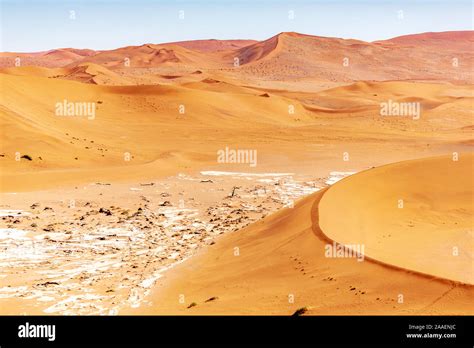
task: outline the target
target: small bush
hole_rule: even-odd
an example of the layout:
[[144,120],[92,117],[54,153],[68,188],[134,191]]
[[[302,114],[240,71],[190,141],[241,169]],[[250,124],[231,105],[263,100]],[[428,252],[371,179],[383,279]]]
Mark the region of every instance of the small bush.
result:
[[206,303],[209,302],[214,301],[218,299],[218,297],[212,297],[210,298],[205,301]]
[[191,308],[198,305],[194,302],[193,302],[187,307],[188,309]]
[[294,312],[292,316],[300,316],[307,312],[307,308],[305,307],[301,307],[303,308],[300,308]]

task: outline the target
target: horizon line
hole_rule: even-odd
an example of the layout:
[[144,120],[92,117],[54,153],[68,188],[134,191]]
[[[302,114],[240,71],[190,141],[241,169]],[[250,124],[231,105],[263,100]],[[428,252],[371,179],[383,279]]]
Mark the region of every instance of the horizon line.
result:
[[45,50],[35,51],[0,51],[0,53],[18,53],[22,54],[50,52],[56,50],[65,50],[69,49],[86,50],[91,50],[97,52],[111,51],[122,48],[129,47],[138,47],[149,44],[158,45],[175,44],[185,42],[208,41],[249,41],[262,42],[283,34],[292,33],[307,36],[336,39],[347,40],[354,40],[368,43],[372,43],[391,40],[396,38],[419,35],[428,34],[450,33],[459,32],[474,32],[474,29],[463,29],[459,30],[435,31],[419,32],[395,36],[383,39],[368,41],[351,37],[324,36],[293,31],[283,31],[262,40],[258,40],[250,38],[231,38],[223,39],[209,38],[174,41],[158,42],[160,43],[145,42],[139,45],[125,45],[109,49],[94,49],[87,47],[76,47],[72,46],[68,47],[58,47]]

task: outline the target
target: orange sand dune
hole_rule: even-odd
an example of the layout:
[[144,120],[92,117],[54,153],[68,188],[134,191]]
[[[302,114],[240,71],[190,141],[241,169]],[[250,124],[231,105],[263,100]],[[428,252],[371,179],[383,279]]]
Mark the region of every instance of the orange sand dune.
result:
[[[19,66],[35,66],[55,68],[61,67],[81,60],[85,57],[96,55],[96,51],[87,49],[62,48],[64,49],[56,49],[43,52],[26,53],[4,52],[0,53],[0,68],[9,67],[15,67],[17,62],[19,63]],[[18,57],[19,61],[17,61]]]
[[474,98],[474,89],[472,85],[455,85],[447,83],[425,83],[421,84],[416,82],[400,81],[370,82],[360,81],[349,85],[327,89],[311,96],[305,96],[301,98],[310,109],[331,112],[344,112],[348,113],[371,109],[375,113],[379,113],[381,103],[391,102],[419,102],[421,110],[419,123],[427,121],[435,115],[441,116],[443,107],[449,105],[457,105],[456,112],[456,118],[450,121],[464,125],[472,124],[472,105]]
[[281,34],[273,37],[267,40],[260,42],[255,43],[245,47],[241,48],[226,55],[226,59],[230,62],[234,61],[235,57],[239,59],[238,64],[242,65],[251,63],[259,60],[278,50],[282,49],[280,43]]
[[223,81],[211,78],[207,78],[196,82],[192,82],[181,84],[183,86],[194,89],[210,91],[218,92],[223,93],[243,93],[256,95],[260,95],[263,93],[259,93],[255,89],[239,86]]
[[87,57],[80,61],[72,64],[85,63],[89,62],[102,65],[111,68],[123,68],[129,66],[134,68],[158,66],[164,64],[178,64],[187,65],[206,66],[211,60],[206,53],[191,50],[182,46],[169,44],[160,45],[150,44],[145,44],[140,46],[130,46],[108,51],[103,51],[91,57]]
[[73,68],[68,68],[65,74],[64,78],[82,82],[89,83],[107,85],[128,85],[132,84],[132,81],[126,77],[121,76],[102,66],[96,64],[90,63],[84,63],[80,64]]
[[[71,67],[85,63],[92,63],[115,69],[122,69],[121,73],[133,75],[143,74],[136,69],[160,68],[160,74],[169,75],[203,69],[234,79],[239,78],[247,84],[258,86],[266,86],[269,81],[280,82],[280,89],[291,88],[308,89],[313,84],[344,83],[363,80],[438,80],[462,83],[474,81],[472,48],[474,31],[454,31],[452,32],[428,33],[404,36],[382,41],[368,42],[357,40],[307,35],[291,32],[284,32],[263,41],[257,42],[250,40],[203,40],[158,44],[147,44],[102,51],[71,49],[61,49],[35,53],[13,53],[9,52],[0,54],[0,67],[15,67],[15,58],[22,58],[21,66],[32,65],[50,67]],[[162,70],[167,68],[173,68],[168,72]]]
[[168,44],[176,45],[193,50],[204,52],[212,52],[228,50],[236,49],[256,43],[258,41],[252,40],[222,40],[210,39],[208,40],[197,40],[187,41],[173,42]]
[[[445,50],[462,50],[466,52],[472,51],[472,46],[474,43],[474,31],[447,31],[445,32],[431,32],[401,36],[386,40],[375,41],[374,43],[381,44],[390,44],[409,45],[416,46],[420,44],[427,47],[430,46],[444,49]],[[468,49],[470,45],[471,49]]]
[[[334,224],[346,222],[350,225],[349,235],[364,231],[352,212],[355,208],[366,222],[368,217],[378,221],[388,213],[384,203],[364,203],[365,211],[353,205],[378,194],[389,196],[392,191],[392,185],[383,185],[388,179],[391,184],[403,170],[402,182],[411,183],[399,188],[407,200],[407,212],[401,214],[425,223],[416,223],[411,228],[411,235],[403,237],[406,243],[394,242],[410,260],[409,250],[424,250],[417,252],[426,256],[440,251],[437,238],[433,242],[427,226],[446,237],[449,250],[454,241],[459,247],[463,258],[472,258],[472,235],[458,236],[452,234],[456,220],[466,228],[468,220],[472,221],[472,184],[462,180],[468,193],[460,193],[460,185],[452,182],[464,177],[471,178],[473,154],[461,154],[461,160],[457,169],[446,170],[446,157],[425,159],[386,166],[355,175],[323,191],[301,200],[295,206],[276,213],[242,230],[220,238],[215,245],[168,271],[155,287],[151,296],[152,302],[149,306],[132,310],[126,313],[172,314],[290,314],[305,306],[308,314],[383,314],[390,315],[409,314],[413,315],[430,314],[474,314],[471,305],[474,298],[474,287],[456,282],[385,265],[366,258],[361,262],[354,258],[327,257],[327,245],[333,243],[326,235],[344,238],[340,230],[322,231],[320,225],[334,230]],[[364,240],[371,246],[378,241],[381,233],[370,226],[365,231]],[[458,265],[463,269],[465,279],[472,277],[472,268],[464,264],[451,263],[444,266],[458,273]],[[440,261],[430,257],[433,262],[424,266],[427,273],[438,273]],[[423,188],[433,188],[420,194],[416,177],[421,176],[428,183]],[[385,244],[374,257],[391,256]],[[338,193],[347,188],[346,202],[341,202]],[[339,215],[336,220],[328,221],[335,214]],[[439,258],[446,261],[447,257],[440,253]],[[431,170],[423,171],[424,165]],[[350,194],[361,194],[358,198]],[[368,247],[368,254],[374,249]],[[432,186],[436,180],[438,187]]]
[[[442,33],[442,40],[433,39],[427,43],[423,36],[419,37],[415,36],[411,38],[411,45],[406,45],[404,39],[372,43],[356,40],[350,40],[313,36],[294,33],[282,33],[269,39],[240,49],[230,53],[226,56],[227,60],[236,56],[240,58],[241,63],[240,74],[257,76],[265,80],[289,80],[310,78],[318,80],[331,81],[378,80],[397,80],[410,79],[425,80],[474,81],[474,76],[471,67],[474,63],[472,53],[472,32],[466,32],[462,35],[457,32]],[[451,41],[456,41],[455,49],[448,49]],[[457,65],[453,64],[453,51],[456,51]],[[438,49],[433,49],[432,41],[436,41]],[[438,62],[435,64],[426,64],[427,61]],[[456,40],[461,36],[463,40]]]
[[83,63],[74,67],[68,68],[49,68],[33,66],[26,66],[0,69],[0,72],[6,74],[24,76],[34,76],[63,79],[72,80],[85,83],[108,85],[127,85],[134,84],[131,79],[121,76],[102,66],[91,63]]
[[[354,170],[354,162],[342,163],[341,154],[345,151],[350,151],[359,170],[393,161],[466,149],[472,146],[472,133],[468,127],[472,126],[471,97],[466,96],[472,89],[467,86],[437,85],[402,82],[366,83],[359,82],[356,86],[331,90],[313,94],[303,93],[267,92],[198,75],[202,82],[178,85],[122,86],[93,85],[95,83],[123,81],[124,77],[101,66],[88,64],[73,68],[65,68],[60,71],[64,78],[90,79],[92,83],[83,83],[48,77],[52,72],[36,67],[12,69],[20,75],[31,71],[40,76],[17,76],[10,74],[0,74],[2,92],[0,122],[3,132],[0,150],[2,167],[1,180],[2,190],[25,190],[63,182],[71,183],[75,180],[111,180],[145,176],[155,176],[172,168],[167,163],[181,163],[175,171],[216,165],[216,151],[226,147],[257,148],[261,155],[259,165],[286,167],[279,157],[294,161],[298,167],[304,162],[321,164],[326,170]],[[380,104],[391,98],[395,100],[412,97],[411,90],[434,106],[424,111],[417,122],[408,117],[380,117]],[[95,114],[92,120],[88,116],[70,117],[56,115],[56,104],[65,102],[95,103]],[[15,161],[16,152],[32,156],[32,161]],[[405,152],[390,151],[395,146],[403,147]],[[380,154],[367,158],[367,151]],[[180,114],[180,105],[185,105],[185,114]],[[127,153],[131,154],[130,161],[123,160]],[[289,107],[294,108],[294,114],[289,113]]]
[[474,285],[473,257],[474,193],[474,153],[461,155],[458,161],[453,161],[452,156],[410,161],[384,166],[347,178],[328,190],[320,202],[320,226],[328,237],[346,245],[364,245],[366,256],[388,264],[430,275],[453,280]]
[[49,77],[47,78],[65,75],[69,70],[64,68],[51,68],[36,66],[19,66],[21,67],[0,68],[0,72],[4,74],[23,76],[32,76]]
[[[287,125],[299,125],[295,118],[288,114],[288,103],[294,103],[299,120],[310,122],[312,115],[299,104],[282,97],[263,98],[257,93],[223,93],[173,86],[104,86],[33,76],[19,76],[0,74],[2,93],[0,119],[3,135],[1,145],[2,176],[9,176],[1,180],[3,189],[11,184],[11,189],[25,188],[42,176],[38,173],[43,171],[46,176],[53,175],[62,181],[67,175],[64,170],[78,173],[70,173],[76,178],[84,173],[97,171],[93,178],[101,178],[100,168],[107,169],[112,175],[102,173],[102,180],[111,179],[122,171],[124,175],[156,175],[161,172],[160,168],[170,167],[162,162],[182,161],[176,170],[188,167],[189,160],[199,165],[215,163],[217,150],[231,145],[228,140],[233,136],[242,147],[250,140],[245,140],[247,124],[252,120],[252,130],[261,131]],[[65,102],[89,103],[96,113],[92,116],[56,116],[56,104]],[[15,161],[16,152],[32,156],[32,161]],[[129,166],[152,165],[149,170],[139,169],[130,172]],[[183,102],[187,110],[183,115],[179,110]],[[30,180],[26,180],[18,174],[31,174]],[[227,109],[228,104],[240,106],[234,109]],[[131,156],[129,162],[123,159],[128,152]],[[51,170],[62,170],[55,173],[47,173]],[[40,180],[39,187],[47,182]],[[220,131],[216,134],[216,123]]]

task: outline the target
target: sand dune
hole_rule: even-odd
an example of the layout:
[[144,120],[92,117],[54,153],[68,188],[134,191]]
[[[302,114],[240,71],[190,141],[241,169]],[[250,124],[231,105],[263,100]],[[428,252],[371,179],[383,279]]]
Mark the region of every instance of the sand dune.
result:
[[[331,82],[345,83],[362,80],[440,80],[458,82],[473,82],[474,78],[471,67],[474,63],[472,55],[473,31],[454,31],[452,32],[430,33],[404,36],[382,41],[366,42],[358,40],[322,37],[289,32],[284,32],[263,41],[257,42],[250,40],[202,40],[124,47],[112,50],[101,51],[70,49],[61,49],[35,53],[1,53],[0,58],[0,67],[14,67],[17,56],[22,59],[21,66],[32,65],[50,67],[74,66],[85,63],[94,63],[113,69],[124,69],[123,74],[136,74],[136,69],[155,68],[173,68],[181,73],[204,68],[229,78],[240,78],[255,85],[262,84],[262,81],[298,82],[300,88],[309,80],[314,83]],[[433,64],[426,64],[427,60]]]
[[281,34],[264,41],[255,43],[232,52],[224,57],[230,62],[233,62],[235,58],[238,58],[238,64],[243,65],[251,63],[258,60],[262,59],[270,54],[273,54],[277,51],[282,49],[280,42],[280,38],[282,34]]
[[0,53],[0,68],[18,66],[35,66],[55,68],[62,67],[81,60],[85,57],[96,55],[96,51],[87,49],[64,48],[62,49],[56,49],[43,52],[25,53],[4,52]]
[[[274,90],[269,93],[257,89],[197,75],[198,82],[169,85],[132,86],[107,86],[94,84],[115,84],[128,82],[124,77],[99,65],[87,64],[76,67],[51,70],[34,67],[13,68],[0,75],[2,84],[1,125],[4,132],[0,151],[2,164],[2,190],[27,189],[29,185],[47,185],[47,177],[52,175],[60,181],[71,182],[72,178],[97,178],[101,175],[110,180],[138,175],[139,171],[129,171],[130,166],[147,166],[139,170],[142,175],[151,175],[162,172],[158,168],[170,168],[163,162],[184,160],[183,167],[197,167],[214,163],[216,151],[236,143],[243,147],[258,147],[266,156],[268,165],[277,165],[272,159],[286,153],[286,158],[315,156],[313,144],[316,140],[323,144],[340,144],[341,149],[330,154],[338,164],[342,152],[381,151],[397,142],[401,146],[412,144],[415,159],[427,151],[437,154],[457,145],[467,146],[473,135],[467,127],[472,125],[471,97],[466,97],[473,88],[446,84],[426,84],[402,82],[367,83],[359,82],[354,85],[327,90],[316,94],[290,93]],[[408,117],[380,117],[380,103],[389,100],[400,101],[414,96],[431,107],[425,109],[417,123]],[[65,102],[93,103],[94,117],[63,117],[55,114],[56,104]],[[377,157],[378,165],[404,158],[389,150],[390,155]],[[33,161],[14,161],[17,152],[31,156]],[[438,132],[438,143],[429,148],[433,132]],[[323,164],[328,157],[327,151],[319,157]],[[133,156],[131,161],[124,161],[126,152]],[[185,105],[185,113],[180,115],[180,105]],[[288,113],[290,105],[295,113]],[[85,83],[63,79],[76,79]],[[216,134],[216,123],[220,130]]]
[[[441,48],[448,47],[451,40],[456,41],[455,51],[458,64],[453,65],[453,56],[450,50],[433,50],[432,41],[426,43],[425,36],[415,36],[410,38],[412,45],[406,45],[407,39],[402,39],[372,43],[356,40],[347,40],[336,38],[329,38],[306,35],[295,33],[282,33],[268,40],[239,49],[236,53],[240,56],[243,64],[240,73],[245,74],[250,74],[271,80],[302,79],[309,77],[322,80],[331,81],[422,79],[474,81],[470,67],[473,63],[472,51],[472,32],[446,32],[441,36],[444,41],[433,39]],[[438,62],[436,66],[425,64],[426,60]],[[462,40],[456,39],[462,36]]]
[[71,80],[86,83],[106,85],[127,85],[134,84],[131,79],[121,76],[102,66],[91,63],[83,63],[71,68],[49,68],[34,66],[29,66],[0,69],[0,72],[5,74],[23,76],[32,76],[52,78]]
[[[432,115],[431,111],[438,106],[454,104],[462,105],[466,106],[473,101],[474,89],[471,85],[455,85],[448,83],[420,83],[404,81],[368,82],[364,81],[360,81],[349,85],[327,89],[312,96],[312,103],[316,104],[321,107],[332,108],[336,109],[342,106],[346,109],[365,109],[376,108],[379,113],[381,104],[390,100],[394,102],[416,102],[420,103],[421,111],[420,119],[421,123]],[[456,121],[469,123],[469,118],[459,117]],[[470,107],[465,107],[465,115],[471,114]],[[303,98],[308,102],[309,98]]]
[[70,70],[63,68],[49,68],[37,66],[19,66],[21,67],[1,68],[0,71],[1,73],[5,74],[23,76],[35,76],[46,77],[50,78],[51,77],[62,76],[66,74]]
[[[474,207],[472,178],[474,167],[474,154],[461,154],[458,161],[453,161],[452,156],[404,162],[377,168],[346,179],[329,189],[320,202],[320,226],[328,237],[343,244],[365,245],[365,255],[384,263],[426,274],[474,285],[473,260],[474,256],[472,248],[473,237],[472,232]],[[341,218],[340,211],[344,212]]]
[[[150,165],[149,175],[162,172],[156,168],[168,168],[163,162],[173,163],[172,156],[186,166],[188,157],[201,166],[203,161],[213,163],[217,150],[228,145],[228,136],[245,127],[244,120],[252,120],[254,130],[269,128],[298,123],[287,112],[289,101],[282,97],[261,98],[256,90],[255,94],[232,93],[228,94],[182,87],[166,86],[102,86],[42,77],[0,74],[2,82],[2,101],[1,124],[5,134],[2,143],[3,189],[16,182],[13,187],[19,188],[26,181],[17,175],[31,173],[30,184],[40,178],[39,172],[44,171],[46,176],[51,175],[64,178],[65,172],[47,174],[49,170],[68,170],[75,178],[89,166],[95,177],[112,178],[121,172],[130,174],[129,165]],[[94,116],[67,117],[56,114],[56,104],[65,102],[87,103],[94,111]],[[296,103],[295,108],[301,120],[310,120],[312,116]],[[32,156],[32,161],[15,161],[15,152]],[[224,118],[222,112],[228,103],[241,106],[238,110],[228,110]],[[202,146],[202,137],[207,135],[211,140],[214,136],[216,140]],[[184,101],[187,113],[180,114],[179,107]],[[220,125],[221,133],[216,138],[215,123]],[[99,168],[108,169],[113,175],[102,173]],[[132,154],[130,161],[123,160],[126,153]],[[201,144],[199,152],[195,152],[196,144]],[[136,175],[145,175],[143,167]],[[201,100],[210,100],[205,105]],[[23,103],[18,103],[19,98],[23,99]],[[87,65],[85,72],[91,71]]]
[[[290,314],[305,306],[308,314],[474,314],[468,303],[474,298],[474,290],[472,286],[431,276],[437,274],[451,278],[457,274],[461,280],[472,280],[472,232],[461,232],[472,225],[472,181],[467,183],[472,175],[472,154],[463,154],[464,159],[457,163],[447,163],[447,158],[433,158],[396,164],[375,169],[349,177],[326,190],[299,201],[294,208],[281,211],[240,231],[220,238],[216,244],[198,256],[177,266],[160,279],[152,294],[153,304],[130,313],[203,314]],[[388,178],[397,186],[397,179],[404,185],[401,189],[407,200],[403,221],[410,218],[425,221],[410,227],[409,236],[406,227],[401,229],[400,236],[382,226],[377,227],[370,220],[381,221],[392,210],[383,203],[372,204],[371,195],[389,196],[393,194],[392,186],[383,184]],[[367,254],[382,258],[393,258],[392,250],[399,250],[396,254],[406,256],[397,269],[366,258],[361,263],[355,258],[327,257],[326,248],[333,243],[327,236],[342,239],[341,243],[352,242],[367,243]],[[403,269],[412,258],[417,259],[426,276]],[[450,254],[453,241],[460,249],[460,261],[447,261],[451,256],[442,252],[444,247]],[[394,240],[379,247],[377,241],[390,232]],[[420,194],[420,190],[437,182],[437,186]],[[449,186],[457,181],[461,181],[452,191]],[[415,181],[421,173],[424,184]],[[457,220],[462,226],[450,226]],[[436,234],[427,230],[427,224]],[[350,192],[342,197],[341,191]],[[355,218],[362,214],[361,221]],[[458,208],[457,203],[465,205]],[[449,169],[458,164],[456,169]],[[429,170],[423,171],[425,165]],[[401,239],[405,241],[402,248]]]
[[470,51],[469,46],[474,44],[474,31],[447,31],[445,32],[430,32],[418,34],[405,35],[386,40],[375,41],[374,43],[382,44],[389,43],[418,46],[417,45],[442,47],[446,50],[462,50],[467,53]]
[[212,52],[230,50],[236,49],[256,43],[258,41],[252,40],[220,40],[211,39],[207,40],[197,40],[187,41],[173,42],[169,44],[176,45],[193,50],[204,52]]
[[112,68],[120,68],[129,66],[135,68],[157,66],[164,64],[180,64],[187,65],[191,64],[204,66],[209,60],[205,54],[200,52],[191,50],[187,48],[178,45],[166,44],[159,45],[151,44],[145,44],[140,46],[130,46],[108,51],[103,51],[93,56],[84,58],[82,61],[76,62],[73,65],[90,62]]
[[133,84],[131,80],[126,77],[121,76],[102,66],[96,64],[90,63],[84,63],[76,66],[76,67],[67,69],[63,77],[63,78],[81,82],[105,85],[128,85]]

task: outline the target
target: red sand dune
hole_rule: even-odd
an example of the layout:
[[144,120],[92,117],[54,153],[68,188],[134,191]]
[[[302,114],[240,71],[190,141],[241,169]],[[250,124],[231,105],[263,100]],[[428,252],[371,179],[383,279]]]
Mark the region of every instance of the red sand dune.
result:
[[189,49],[202,52],[213,52],[236,49],[253,44],[259,42],[255,40],[220,40],[210,39],[208,40],[196,40],[188,41],[172,42],[168,44],[173,45],[177,45]]
[[[442,42],[434,38],[426,43],[424,36],[411,38],[412,45],[407,46],[404,39],[399,39],[401,43],[396,39],[372,43],[356,40],[350,40],[312,36],[293,33],[282,33],[268,40],[239,49],[235,52],[240,58],[243,65],[239,73],[260,76],[275,80],[302,78],[308,78],[332,81],[412,79],[433,79],[474,81],[474,73],[471,68],[474,63],[471,38],[472,32],[460,34],[456,32],[443,35]],[[452,46],[450,36],[456,37],[461,35],[462,40],[456,41],[455,48],[456,53],[454,57],[451,49],[443,49]],[[434,50],[432,46],[432,42],[436,42],[442,49]],[[453,66],[453,58],[457,59],[460,64]],[[234,53],[228,53],[227,59],[231,58]],[[436,62],[436,64],[426,64],[427,61]]]
[[28,53],[0,52],[0,68],[4,68],[15,67],[15,59],[20,58],[20,66],[34,66],[55,68],[62,67],[75,62],[82,60],[83,58],[92,56],[96,54],[96,51],[87,49],[62,48],[64,49],[56,49],[43,52]]
[[[256,78],[273,81],[289,81],[309,79],[316,81],[345,82],[360,80],[399,80],[408,79],[423,80],[474,81],[472,46],[473,48],[473,31],[456,31],[454,32],[430,33],[403,36],[386,40],[371,42],[349,39],[331,38],[284,32],[261,42],[249,40],[201,40],[162,44],[148,44],[98,52],[90,50],[62,49],[31,54],[1,53],[0,58],[0,67],[14,67],[14,57],[22,57],[22,65],[33,65],[51,67],[71,66],[89,62],[112,68],[125,68],[125,59],[130,59],[130,68],[146,68],[172,65],[176,68],[183,69],[187,67],[217,69],[224,69],[221,73],[234,77],[237,73],[242,78]],[[239,58],[240,67],[234,68],[235,58]]]

